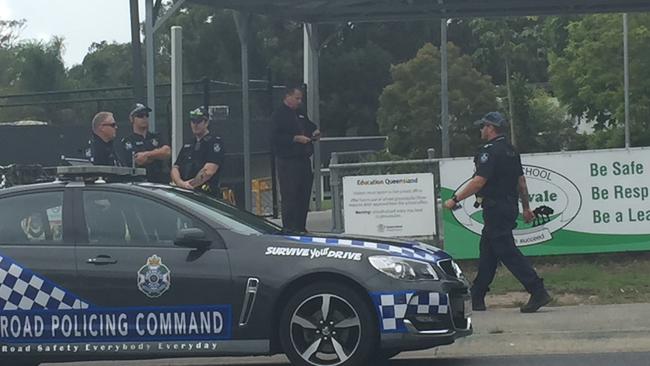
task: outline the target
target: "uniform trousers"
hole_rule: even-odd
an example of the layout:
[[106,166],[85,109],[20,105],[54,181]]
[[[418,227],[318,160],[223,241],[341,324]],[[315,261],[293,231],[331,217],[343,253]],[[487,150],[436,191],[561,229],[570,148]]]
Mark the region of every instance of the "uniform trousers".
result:
[[307,157],[301,157],[297,158],[278,158],[277,163],[280,185],[282,221],[283,227],[290,230],[302,232],[306,232],[306,222],[313,181],[313,174],[311,166],[311,160]]
[[489,286],[494,279],[497,267],[499,261],[503,263],[515,277],[525,288],[531,294],[543,290],[543,283],[530,263],[517,247],[515,243],[512,231],[516,226],[516,219],[518,215],[518,207],[516,199],[505,199],[501,200],[484,200],[483,209],[484,227],[480,242],[480,255],[478,272],[474,281],[472,291],[482,296],[489,290]]

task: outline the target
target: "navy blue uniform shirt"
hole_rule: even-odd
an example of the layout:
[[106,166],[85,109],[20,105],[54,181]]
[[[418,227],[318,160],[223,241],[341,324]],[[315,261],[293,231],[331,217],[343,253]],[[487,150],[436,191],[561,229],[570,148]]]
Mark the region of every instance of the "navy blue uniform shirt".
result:
[[[167,141],[162,139],[159,133],[148,132],[145,136],[135,133],[123,138],[120,142],[121,149],[123,152],[123,161],[125,166],[133,167],[134,159],[134,155],[139,152],[151,151],[170,144]],[[165,169],[165,165],[163,160],[155,160],[143,167],[146,168],[147,174],[147,181],[151,182],[167,184],[170,180],[168,169]]]
[[106,142],[99,137],[94,132],[88,143],[88,146],[85,152],[86,157],[95,165],[119,166],[123,166],[119,156],[116,152],[114,146],[113,141]]
[[282,158],[309,158],[313,153],[313,143],[302,144],[293,141],[294,136],[299,135],[303,135],[310,138],[318,127],[312,122],[300,111],[291,109],[283,103],[272,115],[272,145],[276,156]]
[[478,192],[478,196],[490,199],[514,198],[518,197],[518,183],[519,177],[523,175],[523,171],[520,156],[513,146],[507,142],[505,136],[501,135],[489,141],[479,149],[474,159],[476,170],[475,174],[484,178],[488,181],[483,188]]
[[174,165],[179,167],[179,171],[182,179],[187,180],[194,178],[207,162],[217,164],[219,168],[215,174],[200,188],[207,192],[217,195],[220,191],[220,175],[223,168],[224,156],[224,150],[221,138],[213,135],[209,133],[200,140],[193,139],[192,142],[184,144],[178,156]]

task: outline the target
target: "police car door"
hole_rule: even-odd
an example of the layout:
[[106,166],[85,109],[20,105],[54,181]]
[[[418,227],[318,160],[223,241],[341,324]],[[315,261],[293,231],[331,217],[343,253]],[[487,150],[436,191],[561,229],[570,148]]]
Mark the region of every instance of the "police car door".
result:
[[[214,353],[217,340],[230,339],[232,314],[231,279],[228,256],[218,234],[191,214],[153,198],[126,190],[116,190],[96,184],[79,191],[79,204],[75,207],[80,213],[81,238],[77,249],[78,271],[82,293],[100,317],[104,317],[104,327],[100,342],[136,342],[139,347],[145,342],[151,348],[134,350],[176,355],[206,351]],[[185,237],[185,242],[175,242],[180,237]],[[111,321],[117,323],[111,329]],[[85,327],[97,328],[96,324]]]
[[[55,340],[50,331],[52,327],[50,320],[74,309],[81,309],[85,305],[68,289],[74,289],[76,269],[71,220],[71,208],[69,192],[64,192],[63,186],[52,189],[32,189],[0,197],[0,360],[7,354],[14,355],[29,351]],[[20,345],[31,344],[31,347]]]

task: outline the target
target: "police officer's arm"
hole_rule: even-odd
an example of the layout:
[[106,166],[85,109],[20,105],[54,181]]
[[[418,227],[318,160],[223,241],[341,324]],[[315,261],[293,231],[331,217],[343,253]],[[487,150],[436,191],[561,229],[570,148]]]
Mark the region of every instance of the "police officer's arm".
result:
[[221,140],[217,138],[209,145],[205,145],[207,154],[205,156],[206,162],[204,165],[194,178],[190,179],[188,182],[193,188],[199,187],[210,180],[217,172],[224,160],[224,153],[223,144]]
[[496,159],[491,153],[490,148],[485,147],[480,150],[475,159],[476,165],[476,171],[474,176],[465,187],[455,194],[455,196],[445,202],[445,207],[450,209],[456,206],[458,202],[459,202],[474,194],[478,193],[493,176],[495,171]]
[[294,135],[294,130],[291,125],[291,118],[295,118],[280,111],[276,111],[272,117],[273,131],[272,138],[275,146],[287,146],[296,143],[306,144],[312,140],[309,137],[301,135]]
[[458,202],[459,202],[479,192],[487,182],[487,179],[484,177],[479,175],[475,175],[462,189],[455,194],[453,198],[446,201],[444,205],[446,208],[450,209],[456,206]]
[[171,170],[170,175],[172,181],[176,186],[187,189],[194,189],[189,183],[184,181],[181,176],[180,170],[180,166],[183,154],[183,150],[181,150]]
[[193,188],[200,187],[214,176],[219,169],[219,165],[214,163],[206,163],[203,167],[197,174],[194,178],[190,179],[188,182]]
[[169,158],[171,154],[171,149],[167,144],[161,147],[153,150],[139,152],[135,154],[135,159],[137,164],[141,165],[145,165],[155,160],[165,160]]

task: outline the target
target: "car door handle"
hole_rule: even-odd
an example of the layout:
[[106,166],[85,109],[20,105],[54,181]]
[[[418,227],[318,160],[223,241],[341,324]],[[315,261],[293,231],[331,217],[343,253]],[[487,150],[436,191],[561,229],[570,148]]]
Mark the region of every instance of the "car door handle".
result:
[[117,260],[116,260],[111,257],[107,255],[100,255],[94,258],[89,258],[86,263],[99,265],[116,264],[117,262]]

